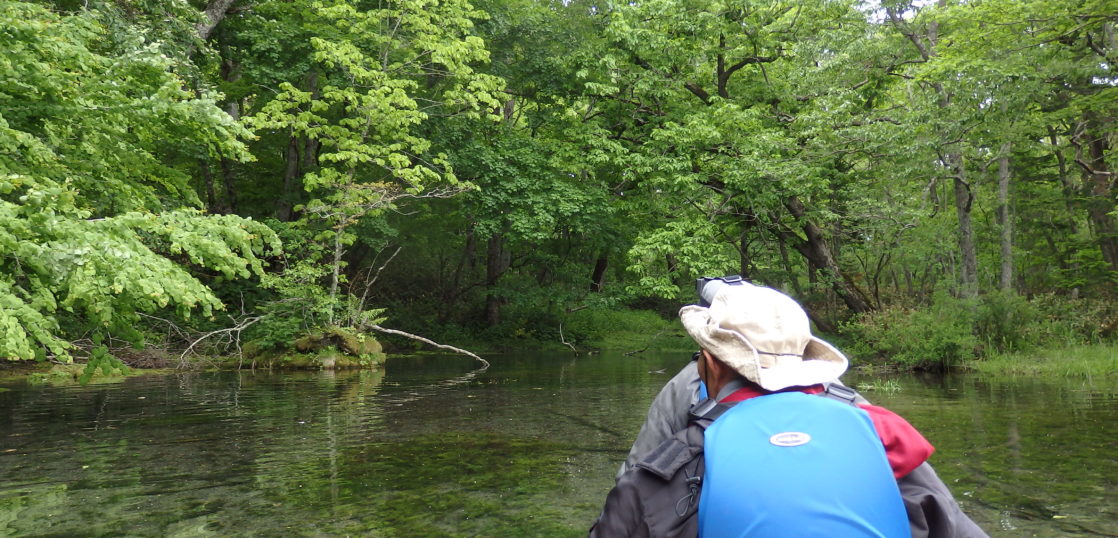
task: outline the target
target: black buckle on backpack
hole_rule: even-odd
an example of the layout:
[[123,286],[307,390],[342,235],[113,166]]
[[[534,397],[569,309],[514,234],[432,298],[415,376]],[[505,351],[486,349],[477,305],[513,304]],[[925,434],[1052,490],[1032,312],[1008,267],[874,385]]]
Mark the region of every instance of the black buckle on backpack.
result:
[[852,406],[856,405],[856,398],[857,394],[855,390],[837,383],[828,384],[822,395],[832,399]]

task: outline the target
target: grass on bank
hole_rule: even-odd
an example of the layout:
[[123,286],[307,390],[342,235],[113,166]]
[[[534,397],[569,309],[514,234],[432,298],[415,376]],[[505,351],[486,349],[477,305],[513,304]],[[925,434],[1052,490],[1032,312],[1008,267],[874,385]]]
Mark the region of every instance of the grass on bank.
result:
[[663,350],[692,349],[695,345],[677,319],[666,319],[651,311],[623,309],[587,309],[569,314],[564,321],[562,328],[562,340],[580,349],[588,349],[633,352],[645,350]]
[[1057,348],[1050,348],[1026,352],[1004,353],[993,355],[981,360],[968,361],[964,365],[967,369],[986,374],[1029,376],[1068,377],[1097,377],[1118,376],[1118,344],[1100,344],[1098,345],[1080,345]]

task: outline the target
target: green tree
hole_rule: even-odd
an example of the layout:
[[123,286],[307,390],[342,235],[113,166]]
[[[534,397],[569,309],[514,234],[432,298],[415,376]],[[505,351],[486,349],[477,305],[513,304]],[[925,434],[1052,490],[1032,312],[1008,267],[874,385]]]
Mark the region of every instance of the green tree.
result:
[[852,160],[822,142],[824,133],[863,116],[858,104],[866,102],[865,71],[848,71],[850,53],[870,32],[856,2],[683,2],[665,0],[648,3],[613,6],[608,18],[613,48],[601,65],[612,74],[608,83],[593,83],[600,96],[628,103],[634,120],[615,130],[615,137],[629,142],[631,151],[622,166],[631,172],[662,224],[639,239],[632,262],[643,287],[674,296],[695,273],[742,271],[775,283],[794,283],[799,276],[777,253],[789,248],[800,254],[808,274],[833,291],[856,313],[873,308],[833,247],[834,226],[849,186],[857,177]]
[[472,35],[473,19],[483,15],[465,2],[428,2],[421,0],[406,0],[367,8],[347,2],[313,2],[317,34],[310,38],[311,57],[318,74],[318,89],[307,91],[287,82],[247,121],[256,128],[284,132],[316,142],[318,167],[302,176],[302,184],[312,198],[301,207],[303,226],[320,231],[310,240],[330,245],[321,251],[324,258],[306,257],[302,263],[324,263],[329,269],[323,281],[325,324],[361,325],[366,304],[342,289],[346,281],[347,249],[359,239],[353,228],[363,221],[382,218],[385,211],[397,207],[404,199],[451,196],[469,187],[459,183],[445,154],[434,150],[422,127],[434,115],[486,116],[501,105],[492,95],[499,87],[499,79],[477,72],[473,65],[487,61],[488,54],[481,39]]
[[[105,50],[108,29],[95,12],[61,16],[33,3],[0,1],[0,64],[0,259],[0,357],[11,359],[50,358],[69,362],[76,348],[69,342],[84,337],[99,345],[114,336],[142,345],[144,336],[137,330],[139,314],[168,310],[185,319],[195,309],[207,316],[224,306],[198,276],[204,273],[231,280],[262,273],[261,255],[280,249],[274,233],[263,224],[233,216],[209,216],[198,211],[189,173],[178,165],[219,151],[249,159],[240,140],[247,132],[216,106],[212,96],[198,97],[184,90],[184,82],[171,71],[171,60],[137,34],[113,36],[110,56]],[[90,357],[107,359],[104,347],[98,346]]]

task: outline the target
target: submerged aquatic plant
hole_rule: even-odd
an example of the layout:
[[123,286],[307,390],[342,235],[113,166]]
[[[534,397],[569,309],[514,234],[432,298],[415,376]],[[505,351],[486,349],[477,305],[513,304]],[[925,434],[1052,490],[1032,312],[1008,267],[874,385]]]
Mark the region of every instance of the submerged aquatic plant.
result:
[[896,380],[890,379],[887,380],[875,379],[868,381],[858,383],[856,387],[859,392],[867,392],[872,391],[877,392],[881,392],[889,394],[893,394],[901,390],[901,386]]

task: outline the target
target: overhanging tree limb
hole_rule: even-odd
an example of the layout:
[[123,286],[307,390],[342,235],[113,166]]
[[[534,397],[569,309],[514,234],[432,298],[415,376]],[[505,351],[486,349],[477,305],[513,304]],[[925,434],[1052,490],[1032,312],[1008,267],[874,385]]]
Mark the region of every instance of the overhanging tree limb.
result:
[[385,328],[375,324],[367,326],[379,332],[397,335],[420,341],[441,349],[445,349],[469,356],[482,363],[484,369],[490,366],[489,362],[477,355],[469,351],[459,348],[447,345],[437,343],[429,339],[399,330]]
[[211,0],[203,11],[203,20],[195,26],[200,37],[204,40],[208,38],[216,27],[223,19],[236,0]]

